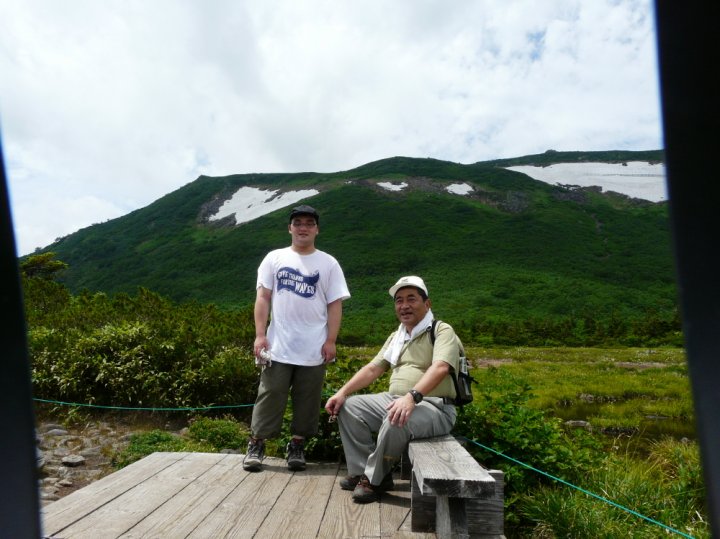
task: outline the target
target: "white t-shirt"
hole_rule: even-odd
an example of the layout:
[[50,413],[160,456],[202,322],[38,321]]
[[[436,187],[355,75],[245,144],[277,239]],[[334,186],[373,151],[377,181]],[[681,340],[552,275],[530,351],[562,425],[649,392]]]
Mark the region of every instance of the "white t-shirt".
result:
[[288,247],[271,251],[263,260],[258,269],[257,288],[262,287],[272,290],[271,321],[267,332],[272,360],[290,364],[312,366],[320,365],[322,361],[321,348],[327,337],[327,305],[339,299],[348,299],[350,295],[342,269],[336,259],[323,251],[317,250],[308,255],[301,255]]

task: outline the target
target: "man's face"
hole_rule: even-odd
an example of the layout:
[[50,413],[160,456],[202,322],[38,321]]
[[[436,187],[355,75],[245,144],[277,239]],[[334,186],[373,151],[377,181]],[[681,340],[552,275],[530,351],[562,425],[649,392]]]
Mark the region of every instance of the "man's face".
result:
[[419,290],[413,287],[406,287],[397,291],[394,298],[396,315],[402,324],[409,330],[415,327],[425,316],[430,308],[429,300],[423,300]]
[[302,246],[313,245],[316,237],[319,232],[319,228],[313,216],[305,215],[300,215],[292,219],[289,225],[288,230],[292,237],[293,244]]

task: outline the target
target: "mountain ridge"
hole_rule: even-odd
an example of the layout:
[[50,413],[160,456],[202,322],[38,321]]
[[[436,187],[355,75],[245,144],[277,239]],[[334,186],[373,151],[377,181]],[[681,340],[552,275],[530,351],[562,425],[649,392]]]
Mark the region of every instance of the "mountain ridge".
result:
[[[582,316],[636,318],[655,311],[669,317],[676,309],[674,273],[670,248],[667,206],[592,189],[550,185],[497,165],[606,160],[613,162],[640,160],[662,161],[662,152],[556,152],[466,165],[425,158],[392,157],[336,173],[240,174],[217,177],[204,176],[125,216],[80,231],[60,239],[41,251],[52,251],[70,266],[62,280],[74,292],[132,293],[142,286],[177,300],[213,303],[225,308],[248,308],[254,299],[255,274],[258,263],[269,250],[289,245],[286,206],[239,225],[227,218],[212,222],[210,218],[241,186],[285,192],[313,188],[319,193],[303,201],[318,208],[321,218],[317,247],[334,255],[343,266],[353,297],[346,302],[344,332],[358,336],[383,332],[395,323],[385,290],[402,274],[421,274],[428,282],[438,315],[466,326],[469,333],[491,319],[561,318]],[[474,190],[471,195],[449,193],[447,185],[466,182]],[[409,186],[397,192],[377,185],[384,182]]]

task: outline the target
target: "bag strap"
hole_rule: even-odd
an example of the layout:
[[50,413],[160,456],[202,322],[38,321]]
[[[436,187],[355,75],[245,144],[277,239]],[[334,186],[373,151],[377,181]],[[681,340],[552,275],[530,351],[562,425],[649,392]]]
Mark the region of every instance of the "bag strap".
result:
[[[430,333],[430,338],[431,344],[434,348],[436,337],[436,327],[441,320],[433,319],[431,326],[427,329]],[[450,373],[449,373],[452,379],[456,393],[456,396],[460,394],[460,391],[458,383],[457,376],[453,368]]]
[[[428,330],[430,334],[431,345],[434,346],[436,338],[436,327],[441,321],[434,318]],[[465,352],[464,347],[460,341],[458,341],[461,356],[464,356]]]
[[430,336],[431,344],[434,346],[436,338],[436,332],[435,334],[436,327],[437,325],[440,321],[436,319],[433,319],[430,328],[427,330],[430,332]]

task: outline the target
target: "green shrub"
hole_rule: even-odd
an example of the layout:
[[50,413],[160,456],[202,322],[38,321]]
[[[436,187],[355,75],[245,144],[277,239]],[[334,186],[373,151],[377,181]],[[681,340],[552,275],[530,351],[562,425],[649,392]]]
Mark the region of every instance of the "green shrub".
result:
[[204,417],[198,417],[190,422],[188,433],[190,439],[202,444],[208,444],[216,451],[220,451],[226,449],[233,449],[244,448],[247,441],[248,433],[247,428],[232,418],[215,419]]
[[113,463],[117,468],[121,468],[154,452],[219,452],[224,450],[242,448],[246,442],[248,433],[247,427],[230,416],[223,418],[217,418],[199,417],[191,419],[186,437],[157,429],[147,432],[132,435],[128,446],[114,456]]
[[[28,337],[35,395],[41,398],[109,406],[154,407],[195,407],[248,404],[254,401],[257,376],[251,353],[251,336],[255,334],[250,312],[225,313],[213,307],[193,304],[176,305],[147,290],[140,290],[135,298],[122,293],[110,299],[105,294],[84,294],[38,308],[31,305],[27,308],[29,327]],[[36,292],[58,284],[35,279],[28,282],[29,298],[39,298]]]
[[211,451],[211,447],[207,444],[202,444],[185,439],[175,434],[159,430],[154,430],[149,432],[136,434],[131,436],[129,444],[126,448],[115,455],[113,459],[113,465],[118,469],[126,466],[154,452],[178,452],[189,451],[207,452]]
[[196,402],[212,402],[220,404],[250,405],[255,401],[259,379],[259,372],[254,363],[254,357],[249,347],[228,346],[220,348],[211,359],[200,364],[194,388],[196,392],[194,398]]

